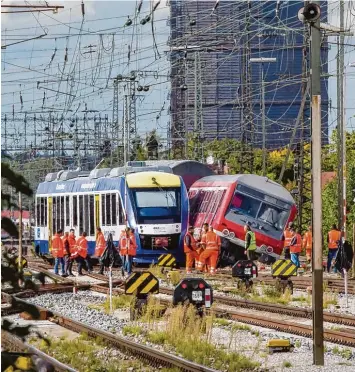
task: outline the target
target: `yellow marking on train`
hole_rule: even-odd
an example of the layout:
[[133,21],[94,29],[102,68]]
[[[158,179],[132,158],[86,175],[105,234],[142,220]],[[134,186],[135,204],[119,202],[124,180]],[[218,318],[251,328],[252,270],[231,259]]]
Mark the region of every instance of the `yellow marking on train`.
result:
[[149,188],[170,187],[181,187],[181,182],[179,176],[173,174],[160,172],[152,172],[141,172],[132,174],[128,174],[126,177],[128,187],[133,188]]

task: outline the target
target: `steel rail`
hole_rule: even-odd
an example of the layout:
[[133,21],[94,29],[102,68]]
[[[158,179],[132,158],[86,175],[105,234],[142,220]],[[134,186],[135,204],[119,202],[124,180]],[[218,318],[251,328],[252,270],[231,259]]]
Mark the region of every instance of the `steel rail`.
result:
[[[231,319],[244,323],[271,329],[275,329],[280,331],[308,337],[312,337],[312,333],[313,331],[311,326],[304,325],[287,321],[267,317],[262,319],[259,314],[248,314],[232,310],[228,310],[216,307],[215,307],[210,311],[215,313],[220,317]],[[326,329],[324,332],[324,339],[327,341],[349,346],[355,347],[355,338],[353,333],[347,330],[341,331],[335,331]],[[108,288],[101,285],[94,285],[90,289],[103,293],[107,293]],[[160,298],[160,303],[168,307],[172,305],[172,301]],[[124,289],[115,288],[112,293],[118,295],[124,293]],[[166,294],[170,294],[172,290],[160,288],[160,293]],[[340,313],[339,320],[339,322],[342,316]],[[332,319],[330,317],[328,321]]]
[[[100,337],[105,341],[128,353],[146,361],[151,365],[158,368],[165,366],[169,368],[178,368],[182,371],[191,372],[217,372],[217,370],[195,363],[174,355],[158,350],[151,348],[147,346],[113,334],[87,325],[62,315],[39,306],[36,306],[39,310],[46,311],[49,316],[53,317],[53,321],[54,321],[61,326],[76,332],[84,332],[93,337]],[[17,303],[25,305],[28,303],[27,302],[14,296]]]
[[[277,304],[255,301],[244,299],[237,299],[226,296],[214,295],[214,301],[220,304],[236,307],[248,308],[257,310],[303,318],[312,319],[312,310],[307,308],[303,308],[292,306],[286,306],[281,304]],[[339,324],[355,327],[355,316],[348,315],[324,311],[324,321]],[[166,287],[160,287],[160,293],[173,296],[173,290]],[[102,280],[108,281],[108,278],[99,274],[90,274],[91,277]],[[117,280],[116,282],[119,286],[124,284],[124,280]],[[103,287],[99,285],[92,285],[90,288],[103,290],[97,287]],[[114,289],[120,293],[125,293],[121,289]]]
[[78,371],[67,365],[60,362],[54,358],[34,347],[24,342],[20,339],[5,331],[2,334],[2,338],[1,340],[3,345],[10,345],[11,350],[15,349],[16,351],[25,352],[36,355],[41,359],[49,364],[54,367],[55,371],[62,372],[76,372]]

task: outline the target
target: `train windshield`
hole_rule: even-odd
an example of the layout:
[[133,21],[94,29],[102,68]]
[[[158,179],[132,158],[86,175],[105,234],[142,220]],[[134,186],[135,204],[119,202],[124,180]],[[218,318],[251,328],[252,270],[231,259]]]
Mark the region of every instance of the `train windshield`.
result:
[[[226,217],[231,220],[240,220],[245,223],[247,221],[257,223],[262,230],[267,231],[275,230],[278,231],[283,231],[290,212],[290,205],[275,198],[268,198],[266,194],[263,201],[255,198],[255,197],[243,194],[237,191],[234,195],[231,202],[229,210]],[[251,217],[249,219],[244,217]]]
[[157,189],[132,189],[134,207],[135,207],[137,222],[139,224],[158,224],[181,223],[181,195],[180,188],[161,188]]

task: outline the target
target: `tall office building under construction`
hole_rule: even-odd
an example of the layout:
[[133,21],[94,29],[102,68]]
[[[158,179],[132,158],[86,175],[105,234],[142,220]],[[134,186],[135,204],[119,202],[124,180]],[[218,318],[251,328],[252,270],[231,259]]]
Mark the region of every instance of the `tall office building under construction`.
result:
[[[309,139],[310,135],[309,74],[309,28],[299,21],[297,13],[304,5],[304,1],[226,1],[170,0],[170,36],[169,40],[171,68],[171,114],[170,137],[174,149],[183,149],[187,133],[194,136],[200,142],[226,138],[233,138],[260,148],[264,137],[267,149],[277,148],[288,144],[297,124],[294,144],[300,143],[300,138]],[[322,64],[322,109],[323,143],[327,142],[328,132],[328,77],[328,47],[324,41],[321,54]],[[327,20],[327,3],[321,2],[322,22]]]

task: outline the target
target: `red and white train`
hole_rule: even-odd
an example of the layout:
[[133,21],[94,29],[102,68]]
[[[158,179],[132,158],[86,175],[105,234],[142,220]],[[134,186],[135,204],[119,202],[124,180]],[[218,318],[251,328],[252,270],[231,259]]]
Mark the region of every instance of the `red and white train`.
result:
[[190,209],[190,224],[195,227],[195,235],[199,234],[204,223],[211,224],[215,230],[222,238],[222,264],[233,264],[237,260],[244,257],[244,224],[249,223],[256,236],[258,250],[267,248],[269,252],[280,254],[283,248],[283,232],[288,223],[295,219],[297,212],[296,204],[291,194],[282,186],[266,177],[250,174],[239,174],[237,175],[215,175],[204,177],[194,182],[189,191]]

